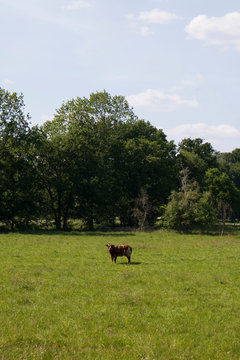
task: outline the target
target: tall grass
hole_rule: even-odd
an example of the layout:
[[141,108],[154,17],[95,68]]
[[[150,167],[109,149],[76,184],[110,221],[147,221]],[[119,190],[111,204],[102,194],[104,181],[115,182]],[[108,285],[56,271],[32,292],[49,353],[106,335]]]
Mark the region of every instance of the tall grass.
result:
[[[181,235],[174,233],[157,231],[152,233],[104,233],[90,234],[84,233],[42,234],[0,234],[0,359],[125,359],[156,359],[212,359],[240,359],[240,270],[239,266],[240,250],[240,239],[238,235],[221,236]],[[109,242],[116,244],[127,243],[133,247],[132,264],[128,265],[126,258],[118,258],[117,264],[112,263],[105,244]]]

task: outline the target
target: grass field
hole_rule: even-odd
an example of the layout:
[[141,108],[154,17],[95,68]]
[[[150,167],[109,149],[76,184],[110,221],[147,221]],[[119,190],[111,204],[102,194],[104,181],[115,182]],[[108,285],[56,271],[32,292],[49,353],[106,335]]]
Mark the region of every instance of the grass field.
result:
[[[0,234],[0,359],[69,359],[100,359],[129,360],[133,359],[158,360],[201,359],[206,360],[221,359],[228,360],[240,359],[240,235],[217,236],[197,235],[184,235],[161,231],[150,233],[60,233],[24,234],[14,233]],[[118,258],[117,264],[112,263],[105,244],[109,242],[116,244],[127,243],[133,247],[132,264],[128,265],[126,258]]]

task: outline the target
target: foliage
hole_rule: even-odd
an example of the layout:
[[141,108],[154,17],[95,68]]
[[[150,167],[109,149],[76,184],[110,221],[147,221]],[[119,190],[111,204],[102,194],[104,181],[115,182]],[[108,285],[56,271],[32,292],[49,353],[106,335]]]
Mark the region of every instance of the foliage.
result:
[[[175,156],[175,145],[171,142],[167,142],[165,134],[148,123],[142,120],[138,120],[124,98],[120,96],[111,96],[106,91],[91,94],[89,98],[77,98],[64,103],[58,111],[53,121],[45,123],[41,130],[43,135],[42,140],[35,153],[38,175],[49,199],[57,228],[62,229],[62,221],[66,224],[69,216],[83,219],[88,229],[93,229],[93,222],[107,222],[113,225],[117,216],[122,225],[130,225],[134,224],[133,212],[135,200],[139,193],[141,188],[146,188],[151,202],[154,206],[166,201],[176,177]],[[149,217],[152,224],[156,215],[153,210]]]
[[214,197],[216,199],[220,199],[225,202],[232,204],[234,200],[234,197],[236,189],[233,183],[227,174],[223,172],[216,168],[212,168],[214,169],[209,169],[206,173],[205,178],[205,182],[207,187]]
[[211,144],[207,142],[203,142],[203,140],[199,138],[194,139],[186,138],[179,143],[178,148],[179,153],[178,157],[178,161],[181,168],[188,168],[190,172],[190,177],[199,183],[201,189],[203,185],[203,179],[206,171],[210,168],[217,167],[217,155],[216,151],[212,148]]
[[4,222],[13,230],[16,224],[26,227],[28,226],[30,220],[37,216],[37,211],[36,207],[37,201],[37,185],[34,184],[35,177],[32,169],[24,158],[16,156],[6,151],[4,155],[4,160],[1,161],[0,170],[1,181],[0,186],[0,201],[1,205],[0,210],[0,220]]
[[223,172],[216,168],[212,168],[214,169],[209,169],[206,173],[205,178],[205,182],[208,190],[211,194],[216,207],[218,209],[218,213],[221,219],[222,223],[222,235],[224,232],[224,226],[227,219],[230,215],[233,207],[239,206],[240,198],[240,192],[227,174]]
[[222,171],[228,174],[231,179],[239,190],[240,190],[240,149],[236,149],[229,153],[225,153],[219,154],[218,161],[219,164]]
[[31,140],[30,131],[28,122],[29,116],[24,114],[24,107],[23,96],[15,93],[10,93],[0,88],[0,220],[5,223],[13,230],[16,223],[26,226],[33,217],[37,215],[36,203],[37,195],[37,187],[35,184],[35,179],[33,170],[27,159],[27,155]]
[[19,95],[16,93],[11,93],[1,88],[0,89],[0,151],[6,150],[12,146],[15,146],[25,139],[29,124],[29,115],[24,115],[24,107],[23,94]]
[[189,179],[189,173],[188,169],[184,169],[181,173],[181,188],[177,191],[173,191],[169,199],[165,212],[164,217],[166,225],[171,228],[181,230],[188,230],[192,228],[196,225],[206,225],[216,220],[216,212],[212,202],[210,200],[210,196],[208,192],[201,193],[198,183]]
[[[168,225],[178,229],[189,229],[196,225],[205,225],[215,221],[218,213],[224,224],[232,208],[235,217],[239,219],[240,207],[240,150],[236,149],[232,153],[218,154],[210,144],[199,138],[182,140],[177,149],[173,141],[168,141],[163,131],[153,126],[148,122],[138,118],[123,96],[112,96],[106,91],[93,93],[87,98],[77,98],[64,102],[56,112],[53,120],[45,123],[40,127],[30,127],[28,114],[25,114],[25,108],[22,94],[10,93],[0,88],[0,221],[13,230],[19,227],[28,227],[32,220],[44,221],[46,227],[53,221],[57,230],[69,230],[69,219],[79,220],[89,230],[94,230],[94,224],[107,224],[115,227],[117,219],[121,226],[138,226],[142,229],[145,224],[153,225],[166,207],[165,217]],[[187,177],[179,176],[184,169],[188,169]]]

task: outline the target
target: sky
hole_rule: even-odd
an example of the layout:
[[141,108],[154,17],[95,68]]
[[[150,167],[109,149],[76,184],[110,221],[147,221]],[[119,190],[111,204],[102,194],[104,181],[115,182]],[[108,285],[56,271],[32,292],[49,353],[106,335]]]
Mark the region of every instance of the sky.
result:
[[0,73],[0,87],[13,92],[23,93],[27,112],[31,115],[31,125],[41,124],[51,119],[64,102],[77,97],[88,97],[93,92],[106,90],[112,95],[124,95],[139,118],[147,121],[164,132],[169,140],[173,140],[177,144],[185,138],[200,138],[211,143],[214,149],[221,152],[230,152],[240,146],[240,0],[234,0],[0,0],[0,33],[1,40]]

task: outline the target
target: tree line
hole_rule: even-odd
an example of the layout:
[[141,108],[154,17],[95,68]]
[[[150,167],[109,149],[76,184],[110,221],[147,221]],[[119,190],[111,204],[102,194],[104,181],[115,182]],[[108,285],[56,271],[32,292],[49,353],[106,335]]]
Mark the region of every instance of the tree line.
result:
[[152,227],[160,217],[164,219],[165,225],[172,228],[185,230],[197,225],[204,226],[221,219],[223,226],[230,216],[238,218],[240,207],[240,149],[236,149],[230,153],[220,153],[215,151],[211,144],[200,139],[185,138],[177,145],[172,141],[168,141],[163,131],[155,127],[148,122],[137,117],[123,96],[112,96],[105,91],[93,93],[87,98],[77,98],[64,102],[56,112],[53,120],[45,122],[42,126],[31,126],[29,115],[25,113],[23,94],[12,93],[0,88],[0,224],[8,229],[27,228],[33,223],[43,223],[45,227],[53,221],[57,230],[68,230],[70,219],[80,219],[85,229],[93,230],[95,224],[130,226],[142,228],[147,224]]

